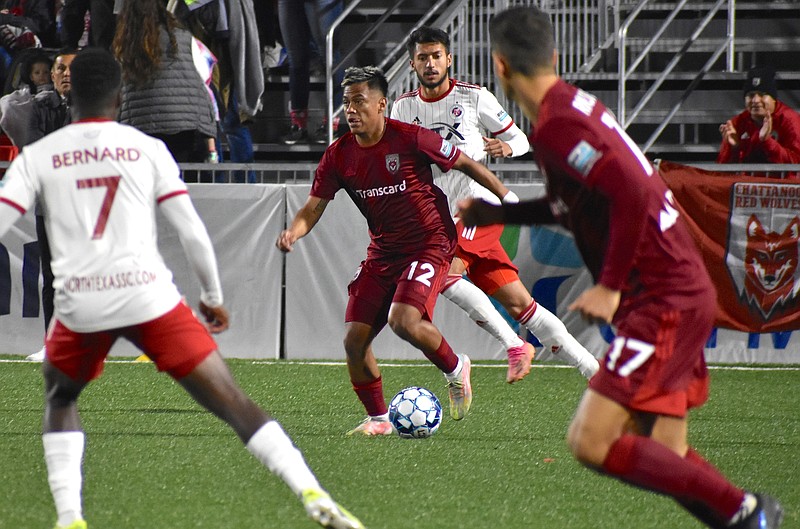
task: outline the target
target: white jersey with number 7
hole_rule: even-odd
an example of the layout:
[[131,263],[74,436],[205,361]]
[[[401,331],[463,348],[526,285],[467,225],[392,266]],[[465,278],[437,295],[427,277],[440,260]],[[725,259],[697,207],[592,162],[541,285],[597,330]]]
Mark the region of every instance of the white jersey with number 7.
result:
[[180,295],[157,248],[156,204],[187,193],[187,187],[180,178],[179,168],[163,142],[148,136],[131,127],[106,120],[88,120],[67,126],[26,147],[9,169],[0,188],[0,201],[24,213],[39,198],[43,208],[51,251],[54,276],[56,318],[75,332],[89,332],[131,325],[151,320],[173,308],[180,300]]

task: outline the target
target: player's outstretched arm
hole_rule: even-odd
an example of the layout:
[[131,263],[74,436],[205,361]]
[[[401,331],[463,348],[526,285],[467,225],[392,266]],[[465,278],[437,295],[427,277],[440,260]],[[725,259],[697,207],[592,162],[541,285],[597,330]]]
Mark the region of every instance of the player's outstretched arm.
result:
[[483,200],[474,198],[468,198],[458,202],[458,215],[465,226],[469,227],[503,223],[504,218],[502,206],[493,205]]
[[208,307],[221,307],[223,301],[222,292],[214,250],[208,233],[204,225],[187,194],[179,194],[162,201],[159,205],[167,220],[178,232],[179,239],[193,271],[201,282],[201,303]]
[[494,173],[481,163],[477,162],[462,152],[461,152],[453,168],[466,174],[481,185],[489,190],[501,200],[503,200],[508,196],[510,192]]
[[289,227],[281,232],[276,242],[277,248],[284,252],[292,251],[294,243],[299,239],[309,233],[320,219],[329,201],[315,196],[309,196],[303,207],[298,211]]

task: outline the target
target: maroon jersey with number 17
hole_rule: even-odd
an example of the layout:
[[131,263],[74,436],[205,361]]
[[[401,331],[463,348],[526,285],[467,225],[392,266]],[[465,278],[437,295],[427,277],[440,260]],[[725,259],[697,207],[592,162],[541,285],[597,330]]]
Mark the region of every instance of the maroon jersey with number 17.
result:
[[383,136],[377,144],[367,147],[361,147],[352,133],[348,133],[327,148],[317,169],[310,195],[330,201],[339,189],[345,190],[367,220],[371,239],[367,254],[370,258],[417,253],[422,249],[439,247],[445,253],[455,252],[456,234],[445,195],[433,182],[431,164],[435,163],[443,172],[450,171],[461,151],[431,130],[386,118],[386,128]]
[[605,107],[595,97],[559,80],[545,95],[531,140],[539,166],[546,176],[550,210],[555,218],[572,232],[586,264],[597,282],[610,288],[622,291],[622,300],[615,321],[645,303],[658,302],[660,309],[681,308],[694,296],[715,297],[715,292],[699,252],[674,203],[671,193],[650,163]]

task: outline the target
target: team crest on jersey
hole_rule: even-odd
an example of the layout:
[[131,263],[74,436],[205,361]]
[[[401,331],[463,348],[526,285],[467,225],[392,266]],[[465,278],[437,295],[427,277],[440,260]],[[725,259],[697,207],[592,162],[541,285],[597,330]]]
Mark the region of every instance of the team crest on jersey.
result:
[[441,144],[440,151],[446,158],[450,158],[452,154],[455,147],[449,142],[448,141],[443,139]]
[[464,113],[464,108],[459,104],[457,103],[451,107],[450,112],[451,116],[455,119],[457,120],[461,118]]
[[385,158],[386,166],[387,169],[390,173],[395,174],[398,172],[400,165],[399,158],[399,154],[387,154]]
[[597,161],[602,157],[602,153],[597,150],[590,144],[584,140],[581,140],[570,152],[567,157],[567,161],[572,168],[585,177],[587,176]]
[[728,232],[728,241],[725,262],[740,298],[751,311],[767,321],[776,313],[794,306],[794,310],[800,311],[797,300],[800,289],[800,217],[797,211],[797,205],[800,200],[800,186],[781,184],[766,184],[736,183],[733,187]]

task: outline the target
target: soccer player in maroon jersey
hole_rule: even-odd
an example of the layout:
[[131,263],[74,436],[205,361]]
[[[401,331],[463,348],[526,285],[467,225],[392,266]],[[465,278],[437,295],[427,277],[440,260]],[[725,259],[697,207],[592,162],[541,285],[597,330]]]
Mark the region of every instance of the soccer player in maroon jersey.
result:
[[590,321],[614,324],[617,332],[598,373],[592,378],[569,428],[568,443],[575,457],[589,468],[636,486],[672,497],[708,527],[775,529],[781,524],[782,507],[770,496],[752,494],[736,487],[687,443],[687,410],[704,404],[708,393],[708,376],[702,350],[713,326],[716,294],[699,253],[674,204],[672,195],[646,158],[597,98],[565,83],[555,74],[556,55],[552,24],[545,13],[533,7],[508,9],[492,19],[490,26],[495,72],[506,93],[516,101],[534,125],[531,140],[539,167],[546,176],[547,196],[541,199],[497,206],[469,199],[461,203],[462,220],[469,226],[495,223],[538,224],[559,223],[570,229],[596,284],[581,294],[569,307]]
[[350,131],[327,148],[318,167],[307,202],[297,213],[288,229],[281,233],[275,245],[283,251],[290,251],[295,241],[311,231],[338,190],[344,189],[367,220],[371,238],[366,257],[348,288],[349,298],[345,316],[346,328],[344,343],[351,382],[368,415],[364,422],[348,434],[387,435],[392,433],[382,387],[381,374],[372,350],[372,341],[387,323],[398,336],[418,348],[446,376],[452,417],[458,421],[468,413],[472,398],[470,382],[470,360],[466,354],[456,355],[431,320],[437,296],[445,280],[456,247],[456,233],[445,195],[433,182],[431,163],[446,171],[455,168],[467,174],[502,199],[509,192],[493,173],[429,129],[385,118],[388,83],[381,69],[370,67],[349,68],[345,71],[343,102]]

